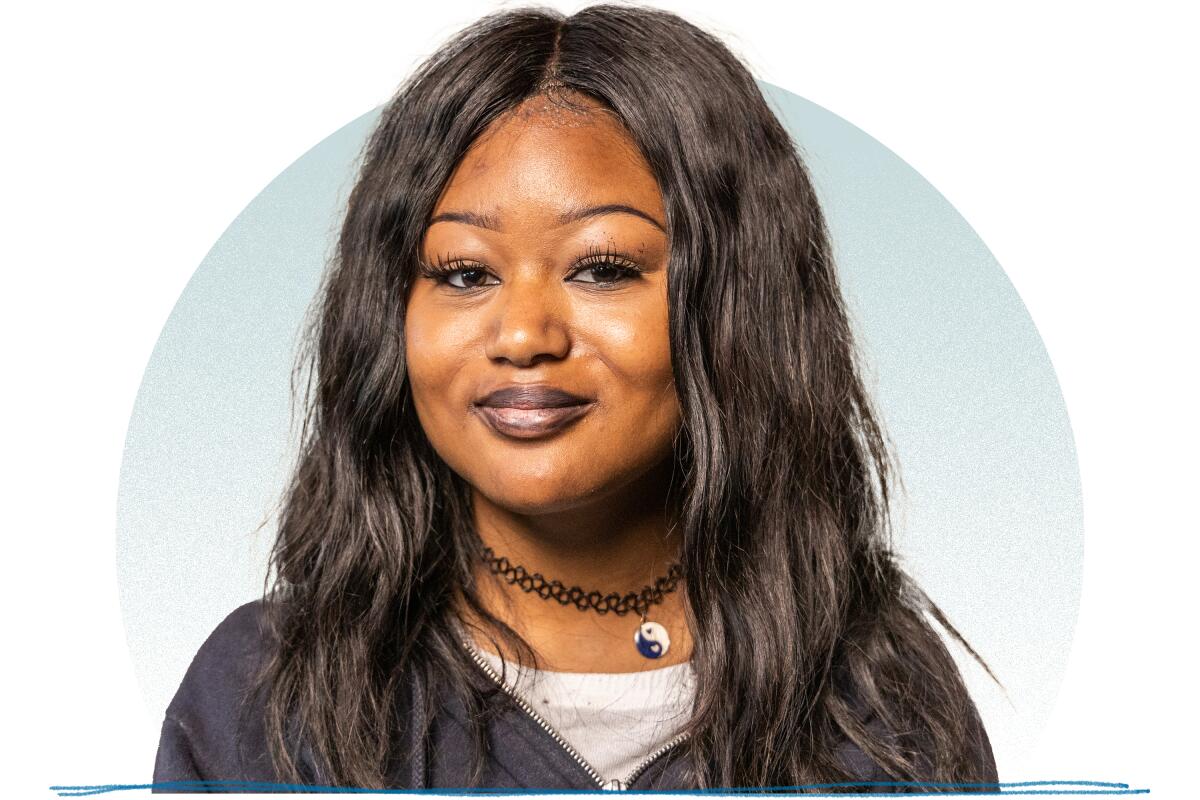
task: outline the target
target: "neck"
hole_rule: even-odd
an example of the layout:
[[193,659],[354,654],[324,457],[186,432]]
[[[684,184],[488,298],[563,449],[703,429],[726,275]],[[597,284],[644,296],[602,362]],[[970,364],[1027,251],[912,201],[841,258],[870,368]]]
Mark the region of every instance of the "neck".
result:
[[[577,586],[585,592],[635,594],[665,575],[679,556],[678,510],[668,504],[664,482],[646,481],[616,497],[610,496],[595,504],[535,514],[520,513],[499,506],[477,493],[473,497],[474,523],[483,544],[530,574],[540,573],[547,582],[558,581],[568,589]],[[631,639],[641,620],[635,612],[620,616],[566,606],[507,583],[480,559],[476,564],[476,586],[481,603],[493,615],[515,630],[534,650],[543,668],[574,672],[628,672],[685,662],[691,653],[683,602],[683,583],[650,608],[646,618],[665,626],[671,635],[671,647],[663,658],[651,660],[639,655]],[[500,642],[483,640],[479,647],[516,660]]]

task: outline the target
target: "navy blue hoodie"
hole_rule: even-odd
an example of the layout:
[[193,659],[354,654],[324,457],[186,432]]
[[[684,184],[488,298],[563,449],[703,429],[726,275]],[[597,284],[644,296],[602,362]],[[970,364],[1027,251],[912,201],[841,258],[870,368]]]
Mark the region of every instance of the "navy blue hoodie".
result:
[[[220,624],[199,649],[165,715],[154,771],[155,791],[267,791],[280,782],[268,755],[261,698],[249,690],[267,650],[260,600],[239,607]],[[653,754],[618,786],[607,786],[589,765],[519,703],[503,692],[492,692],[501,706],[489,718],[487,729],[489,748],[480,786],[502,789],[535,789],[596,790],[602,788],[645,790],[685,790],[683,748],[672,747]],[[405,746],[398,748],[389,775],[391,788],[408,789],[467,788],[473,748],[467,709],[458,698],[448,697],[435,704],[437,710],[424,737],[417,716],[410,714]],[[847,740],[837,754],[858,781],[883,782],[891,780],[856,746]],[[988,784],[997,781],[991,745],[977,714],[972,707],[973,751],[985,769]],[[327,785],[310,755],[301,750],[298,763],[306,784]],[[481,666],[478,676],[481,686],[496,690],[496,679]],[[409,708],[420,707],[421,687],[413,683],[408,694]],[[861,791],[898,791],[877,785]]]

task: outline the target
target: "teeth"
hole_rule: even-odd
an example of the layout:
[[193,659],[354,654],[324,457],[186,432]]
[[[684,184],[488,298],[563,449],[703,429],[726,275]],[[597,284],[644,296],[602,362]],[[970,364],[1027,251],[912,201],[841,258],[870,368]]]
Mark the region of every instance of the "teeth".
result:
[[555,418],[563,411],[558,408],[522,409],[504,407],[492,409],[498,418],[509,424],[516,425],[536,425]]

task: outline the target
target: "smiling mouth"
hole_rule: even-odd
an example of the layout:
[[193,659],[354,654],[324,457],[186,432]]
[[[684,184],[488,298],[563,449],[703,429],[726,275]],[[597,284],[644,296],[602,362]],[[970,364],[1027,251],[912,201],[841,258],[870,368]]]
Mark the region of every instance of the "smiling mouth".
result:
[[494,431],[501,435],[514,438],[529,439],[541,438],[555,434],[586,414],[593,408],[594,402],[553,407],[522,408],[476,405],[472,407],[480,418]]

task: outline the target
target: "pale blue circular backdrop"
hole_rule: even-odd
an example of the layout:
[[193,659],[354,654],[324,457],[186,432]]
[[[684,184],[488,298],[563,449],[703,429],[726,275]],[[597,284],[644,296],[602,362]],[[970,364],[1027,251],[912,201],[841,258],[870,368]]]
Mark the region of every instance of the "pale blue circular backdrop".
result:
[[[906,565],[988,662],[1004,685],[1004,695],[955,649],[990,733],[1001,771],[1032,744],[1051,708],[1065,667],[1078,607],[1082,561],[1082,516],[1078,470],[1069,423],[1050,360],[1020,298],[982,242],[942,196],[897,156],[845,120],[782,89],[761,84],[809,164],[829,219],[844,288],[868,363],[871,387],[899,456],[907,496],[898,503],[898,546]],[[228,611],[260,594],[275,520],[269,516],[287,477],[297,442],[290,423],[289,382],[301,320],[316,290],[365,139],[379,111],[357,119],[312,148],[265,188],[229,227],[194,274],[164,327],[147,367],[130,422],[118,493],[117,560],[123,613],[134,665],[152,713],[161,715],[199,644]]]

